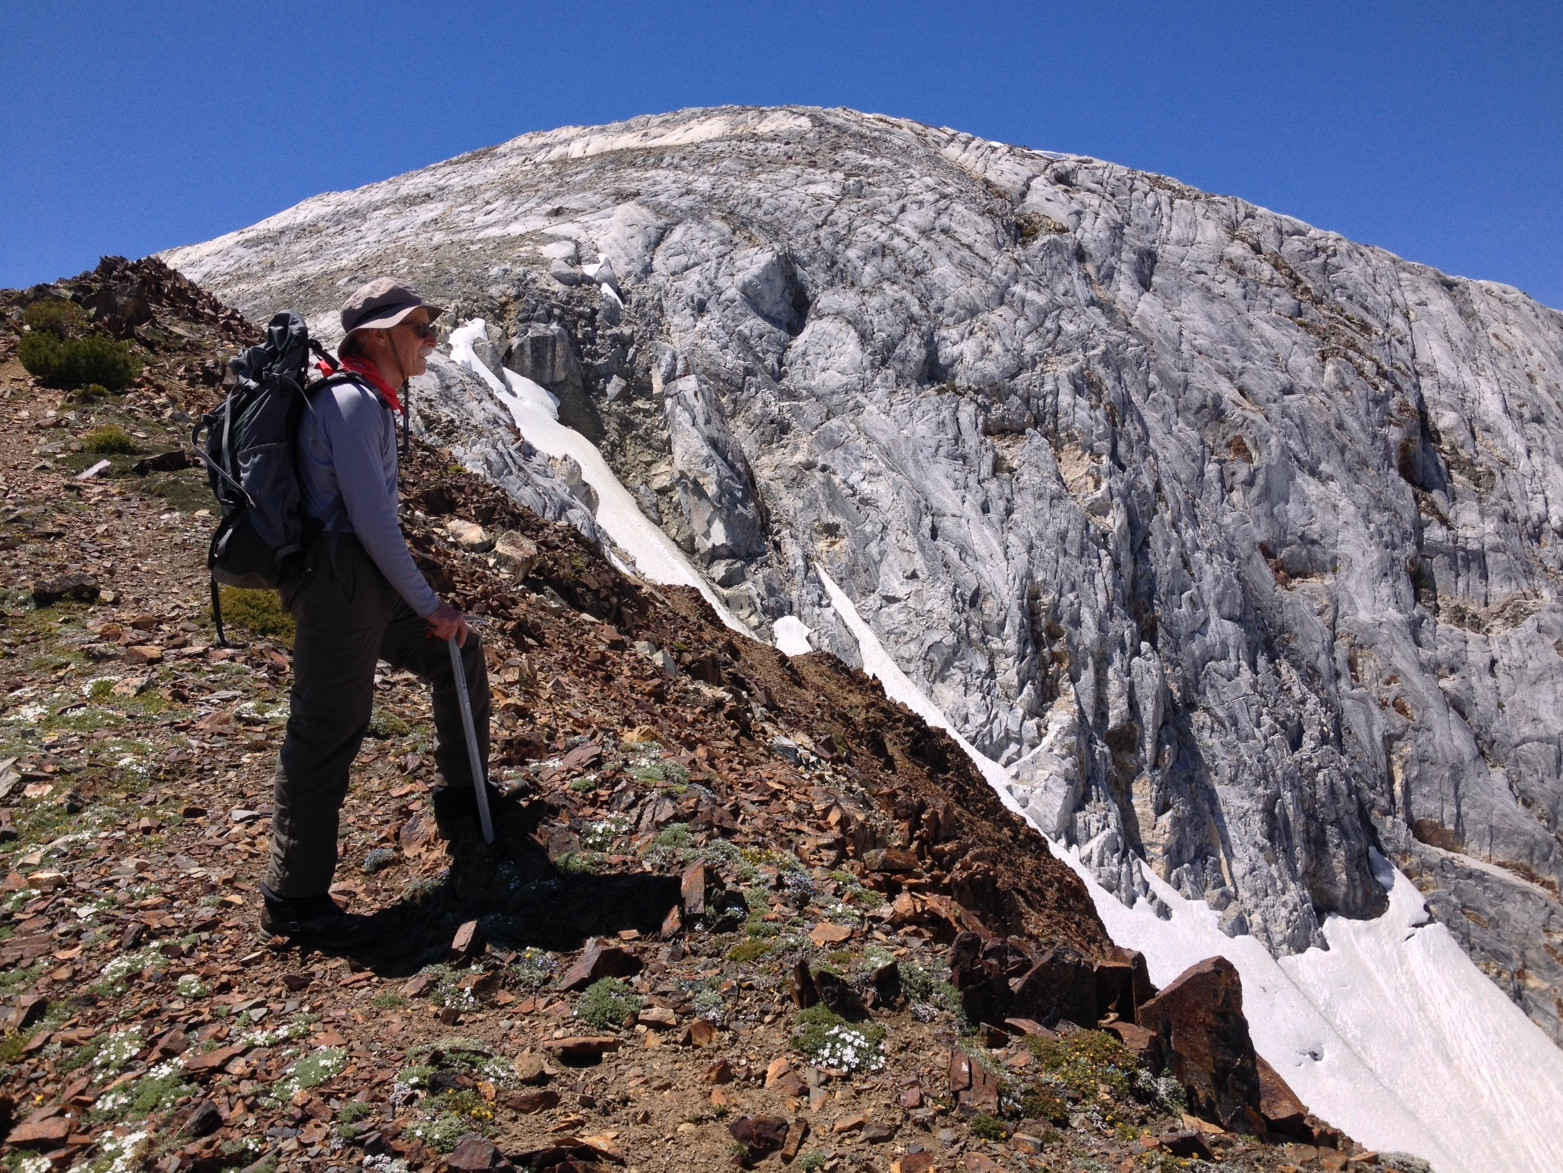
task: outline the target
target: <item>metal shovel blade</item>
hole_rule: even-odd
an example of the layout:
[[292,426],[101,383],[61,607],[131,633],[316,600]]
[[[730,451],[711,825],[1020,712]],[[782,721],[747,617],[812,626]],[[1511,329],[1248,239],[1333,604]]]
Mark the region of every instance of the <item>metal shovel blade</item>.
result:
[[465,736],[468,755],[473,777],[473,787],[476,797],[482,834],[485,843],[491,845],[495,840],[488,800],[486,784],[479,760],[479,751],[460,646],[454,636],[447,641],[449,648]]

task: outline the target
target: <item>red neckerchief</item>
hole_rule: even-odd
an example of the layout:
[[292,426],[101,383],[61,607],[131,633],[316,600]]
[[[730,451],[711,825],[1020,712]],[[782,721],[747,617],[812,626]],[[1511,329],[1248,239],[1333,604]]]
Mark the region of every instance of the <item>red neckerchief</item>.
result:
[[364,378],[370,382],[381,394],[392,409],[405,414],[405,410],[396,392],[381,376],[377,367],[367,360],[357,357],[350,357],[337,358],[338,368],[333,368],[324,362],[318,364],[320,371],[327,376],[343,370]]

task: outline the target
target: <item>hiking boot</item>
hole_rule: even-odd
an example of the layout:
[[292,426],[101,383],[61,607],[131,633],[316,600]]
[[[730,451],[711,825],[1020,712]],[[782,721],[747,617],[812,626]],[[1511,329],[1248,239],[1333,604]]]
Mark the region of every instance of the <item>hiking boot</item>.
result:
[[[482,833],[476,797],[472,787],[443,785],[434,791],[432,797],[433,812],[442,837],[453,840],[457,834]],[[516,796],[499,790],[492,782],[486,782],[485,787],[491,819],[497,835],[502,818],[509,818],[517,807]]]
[[347,913],[329,895],[299,900],[278,898],[266,894],[261,919],[261,929],[270,935],[285,937],[297,943],[312,946],[325,952],[347,951],[369,944],[379,936],[380,928],[372,917]]

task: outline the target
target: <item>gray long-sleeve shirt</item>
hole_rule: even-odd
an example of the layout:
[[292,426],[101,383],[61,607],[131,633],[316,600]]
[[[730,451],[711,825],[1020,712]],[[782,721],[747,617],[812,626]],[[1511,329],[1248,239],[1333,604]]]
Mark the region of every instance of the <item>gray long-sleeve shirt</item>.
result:
[[378,392],[363,380],[337,382],[311,397],[300,427],[298,454],[304,513],[323,522],[328,532],[354,534],[379,569],[417,614],[426,618],[439,606],[439,599],[413,561],[398,522],[398,452],[394,413]]

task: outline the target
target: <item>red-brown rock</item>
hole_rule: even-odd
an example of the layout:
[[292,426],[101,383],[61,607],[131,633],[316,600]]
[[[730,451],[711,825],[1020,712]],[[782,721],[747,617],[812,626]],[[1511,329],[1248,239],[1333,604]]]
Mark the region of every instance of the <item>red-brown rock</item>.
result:
[[600,939],[592,939],[582,954],[560,980],[560,988],[569,992],[584,989],[602,978],[631,976],[641,971],[642,964],[639,958],[627,950],[617,946],[605,945]]
[[1226,958],[1215,957],[1191,967],[1139,1009],[1140,1024],[1161,1037],[1171,1072],[1187,1089],[1191,1110],[1234,1131],[1259,1132],[1265,1128],[1259,1112],[1261,1093],[1256,1057],[1242,1008],[1241,982],[1237,971]]
[[448,1168],[459,1173],[498,1173],[515,1167],[490,1141],[475,1133],[464,1136],[447,1158]]
[[787,1141],[790,1123],[783,1117],[767,1115],[746,1116],[733,1120],[729,1125],[729,1132],[737,1142],[745,1147],[751,1157],[759,1158],[781,1149]]
[[1313,1134],[1307,1123],[1308,1109],[1292,1090],[1281,1075],[1261,1056],[1255,1056],[1261,1091],[1259,1110],[1272,1132],[1308,1142],[1312,1140]]

